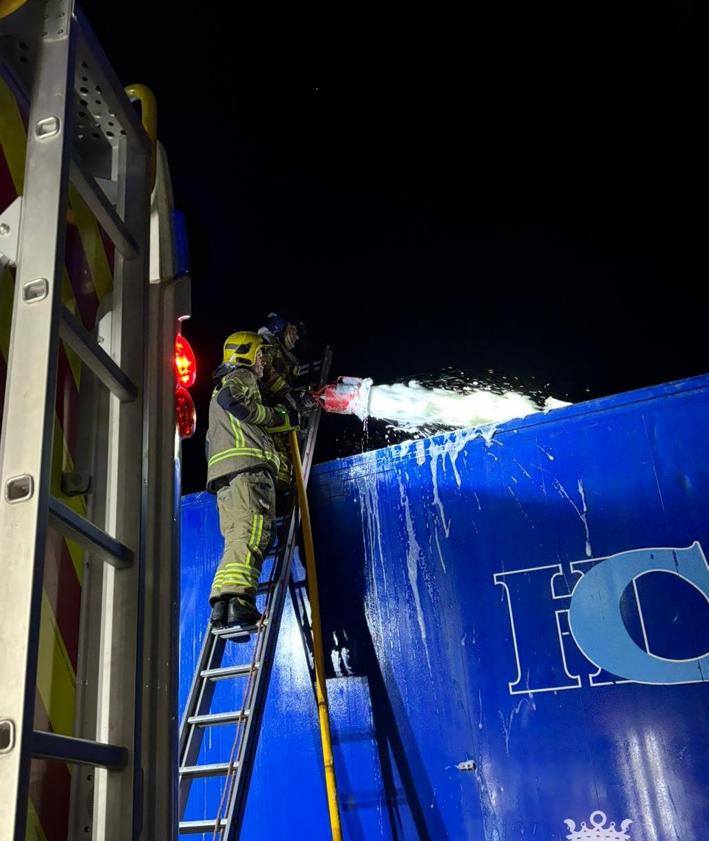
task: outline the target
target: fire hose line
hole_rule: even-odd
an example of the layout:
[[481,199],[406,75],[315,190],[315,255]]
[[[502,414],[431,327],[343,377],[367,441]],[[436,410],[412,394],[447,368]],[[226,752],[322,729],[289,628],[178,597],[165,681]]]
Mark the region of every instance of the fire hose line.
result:
[[329,718],[319,600],[316,573],[314,547],[309,509],[302,468],[300,453],[296,431],[290,431],[289,436],[289,443],[295,475],[304,541],[307,578],[307,587],[311,610],[311,627],[313,642],[315,674],[315,685],[320,727],[329,814],[333,841],[342,841],[342,837]]

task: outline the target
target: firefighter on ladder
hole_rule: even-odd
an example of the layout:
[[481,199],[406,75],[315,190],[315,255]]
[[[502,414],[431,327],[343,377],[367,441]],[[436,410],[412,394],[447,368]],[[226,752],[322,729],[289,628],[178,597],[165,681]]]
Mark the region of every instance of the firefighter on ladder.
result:
[[[257,331],[266,341],[262,348],[264,359],[264,374],[259,384],[265,404],[269,406],[286,405],[291,410],[301,414],[307,414],[315,408],[317,402],[307,394],[301,393],[294,386],[300,372],[300,365],[293,351],[296,343],[305,336],[305,327],[302,321],[290,315],[282,315],[272,312],[268,315],[265,325]],[[293,469],[286,437],[282,434],[275,434],[274,444],[279,457],[279,469],[276,481],[279,506],[284,512],[290,502],[293,486]]]
[[207,435],[207,490],[216,494],[221,531],[224,537],[223,557],[215,574],[210,595],[211,620],[215,626],[254,624],[262,617],[256,607],[255,598],[264,555],[271,541],[275,511],[275,481],[279,473],[280,458],[274,443],[274,435],[291,428],[288,410],[282,406],[264,406],[258,384],[264,372],[263,346],[266,339],[256,333],[241,331],[228,336],[224,346],[223,364],[214,372],[215,386],[209,408],[209,427]]

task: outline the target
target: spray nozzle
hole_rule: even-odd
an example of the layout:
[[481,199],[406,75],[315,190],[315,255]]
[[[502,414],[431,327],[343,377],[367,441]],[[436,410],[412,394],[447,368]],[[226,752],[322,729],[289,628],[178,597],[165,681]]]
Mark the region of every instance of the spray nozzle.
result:
[[316,391],[312,392],[312,396],[318,401],[324,410],[330,413],[349,415],[355,415],[363,420],[369,416],[369,408],[370,392],[373,382],[372,378],[363,378],[342,376],[333,383],[327,385]]

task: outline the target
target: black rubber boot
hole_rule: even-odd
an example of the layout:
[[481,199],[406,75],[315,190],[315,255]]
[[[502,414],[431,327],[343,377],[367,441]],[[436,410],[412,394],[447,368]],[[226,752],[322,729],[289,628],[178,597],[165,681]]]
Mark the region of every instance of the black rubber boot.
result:
[[227,602],[222,599],[217,599],[213,605],[210,620],[213,626],[217,628],[224,627],[227,614]]
[[227,617],[227,623],[229,626],[236,625],[255,625],[261,618],[261,614],[256,608],[254,599],[248,596],[241,595],[229,598]]

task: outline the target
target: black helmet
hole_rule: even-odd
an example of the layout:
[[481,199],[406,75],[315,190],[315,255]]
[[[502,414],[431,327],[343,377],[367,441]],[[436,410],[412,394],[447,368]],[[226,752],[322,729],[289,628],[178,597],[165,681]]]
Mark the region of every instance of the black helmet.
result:
[[282,336],[285,329],[288,324],[293,324],[297,328],[299,340],[305,338],[307,331],[304,323],[294,314],[287,311],[281,311],[281,313],[270,312],[268,315],[264,326],[273,334],[278,337]]

